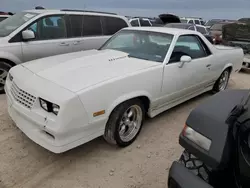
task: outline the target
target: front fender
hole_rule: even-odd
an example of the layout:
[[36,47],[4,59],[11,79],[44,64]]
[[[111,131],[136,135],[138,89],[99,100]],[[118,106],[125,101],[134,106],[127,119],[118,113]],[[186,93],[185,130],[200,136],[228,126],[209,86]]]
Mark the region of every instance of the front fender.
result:
[[[134,92],[123,94],[125,95],[120,96],[116,99],[113,102],[108,108],[107,111],[108,113],[106,114],[110,115],[111,113],[115,108],[116,107],[120,104],[128,100],[139,97],[147,97],[149,100],[151,104],[151,102],[152,96],[146,91],[134,91]],[[150,107],[150,104],[149,105]]]
[[22,63],[21,59],[20,59],[16,56],[13,54],[12,53],[0,50],[0,59],[5,59],[10,61],[17,65],[18,64]]
[[222,72],[221,73],[225,70],[230,67],[230,69],[231,67],[233,71],[233,64],[231,63],[227,63],[223,68]]

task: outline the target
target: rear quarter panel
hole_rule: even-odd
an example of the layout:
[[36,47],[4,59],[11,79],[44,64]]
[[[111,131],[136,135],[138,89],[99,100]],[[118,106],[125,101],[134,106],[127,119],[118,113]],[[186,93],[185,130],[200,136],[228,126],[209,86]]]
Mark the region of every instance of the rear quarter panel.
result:
[[[163,64],[159,64],[159,65],[145,69],[132,73],[128,75],[122,75],[118,78],[112,79],[95,85],[78,92],[78,94],[88,114],[90,122],[96,121],[100,120],[104,118],[107,119],[115,107],[123,102],[136,97],[141,96],[145,96],[149,98],[151,102],[150,105],[153,106],[155,105],[155,102],[159,96],[161,88],[163,68]],[[93,113],[101,110],[105,110],[105,114],[93,118]]]
[[220,62],[222,67],[222,71],[229,67],[233,67],[232,68],[231,74],[232,73],[238,72],[241,69],[244,57],[244,54],[242,49],[241,48],[237,48],[225,47],[221,46],[216,48],[217,50],[216,56],[220,59],[219,62]]

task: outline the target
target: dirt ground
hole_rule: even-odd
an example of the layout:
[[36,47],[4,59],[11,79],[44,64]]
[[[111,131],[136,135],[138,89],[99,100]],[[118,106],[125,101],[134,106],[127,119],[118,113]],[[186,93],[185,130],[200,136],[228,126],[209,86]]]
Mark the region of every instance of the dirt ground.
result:
[[[200,96],[159,115],[156,118],[147,120],[138,138],[131,146],[122,149],[109,145],[101,138],[97,139],[63,154],[54,154],[37,145],[26,137],[19,129],[17,129],[8,116],[6,106],[5,94],[0,96],[0,188],[5,188],[9,187],[18,188],[99,188],[167,188],[167,183],[168,171],[172,162],[179,157],[182,149],[178,144],[178,136],[190,111],[203,100],[212,95],[209,92]],[[250,88],[250,74],[243,73],[239,73],[230,80],[229,88]]]

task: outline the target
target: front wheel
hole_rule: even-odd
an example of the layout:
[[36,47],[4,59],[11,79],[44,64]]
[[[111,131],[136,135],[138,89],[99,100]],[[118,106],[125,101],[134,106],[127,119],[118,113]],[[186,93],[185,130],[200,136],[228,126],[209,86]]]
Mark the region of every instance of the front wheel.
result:
[[213,92],[218,92],[223,91],[227,88],[230,76],[230,71],[231,70],[227,69],[225,70],[224,70],[216,82],[213,88]]
[[145,115],[145,110],[144,106],[141,101],[142,100],[136,99],[132,99],[121,104],[114,109],[107,123],[105,131],[104,137],[107,142],[112,144],[116,144],[121,147],[125,147],[131,144],[136,138],[140,132],[143,122]]
[[4,93],[4,88],[6,80],[8,73],[12,66],[11,64],[4,62],[1,61],[0,64],[0,94]]
[[185,150],[182,154],[179,160],[180,163],[183,164],[183,165],[197,176],[199,177],[208,183],[209,183],[209,177],[211,173],[211,172],[207,166],[201,161],[193,155],[192,154]]

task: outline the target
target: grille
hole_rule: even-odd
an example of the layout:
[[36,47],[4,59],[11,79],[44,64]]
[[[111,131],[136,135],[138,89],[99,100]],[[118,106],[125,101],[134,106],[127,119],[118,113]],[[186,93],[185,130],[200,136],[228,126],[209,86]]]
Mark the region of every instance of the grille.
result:
[[18,87],[15,83],[14,81],[11,87],[11,94],[16,101],[26,107],[30,109],[33,105],[36,99],[36,97],[26,92]]

